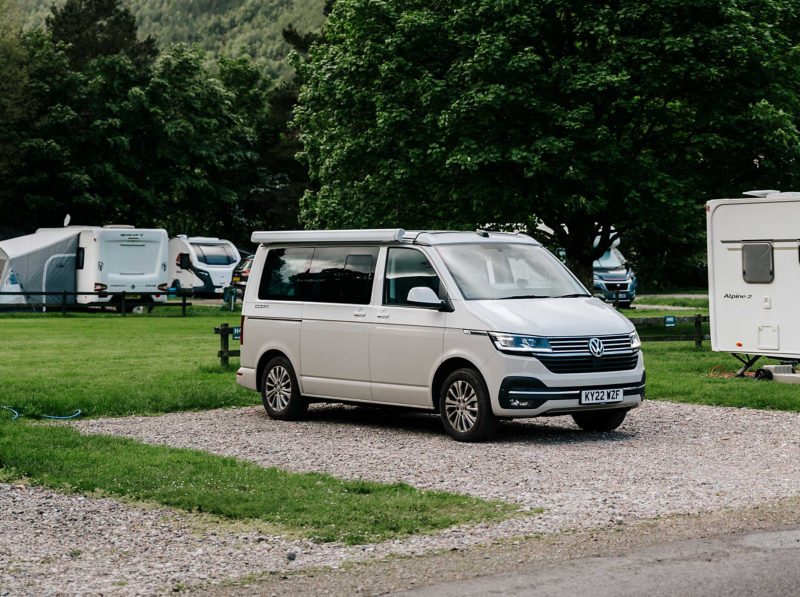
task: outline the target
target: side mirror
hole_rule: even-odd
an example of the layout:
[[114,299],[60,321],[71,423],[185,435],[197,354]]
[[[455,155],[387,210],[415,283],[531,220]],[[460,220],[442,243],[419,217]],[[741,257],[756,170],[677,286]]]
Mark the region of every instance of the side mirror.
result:
[[185,253],[181,253],[179,256],[179,268],[184,270],[188,270],[190,268],[191,262],[189,254]]
[[445,301],[441,300],[431,288],[427,287],[414,287],[409,292],[407,296],[407,301],[409,305],[426,308],[441,309],[445,306]]

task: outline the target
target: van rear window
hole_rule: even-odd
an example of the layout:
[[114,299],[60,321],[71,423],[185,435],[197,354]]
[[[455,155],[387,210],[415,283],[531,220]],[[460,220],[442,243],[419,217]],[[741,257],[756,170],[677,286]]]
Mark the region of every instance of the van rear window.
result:
[[304,300],[304,284],[307,280],[313,248],[292,248],[288,249],[272,249],[268,252],[260,282],[258,297],[262,300],[277,300],[300,301]]

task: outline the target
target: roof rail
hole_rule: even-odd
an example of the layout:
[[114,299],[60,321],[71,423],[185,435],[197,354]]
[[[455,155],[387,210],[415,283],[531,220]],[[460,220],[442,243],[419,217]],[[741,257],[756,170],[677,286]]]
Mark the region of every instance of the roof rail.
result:
[[404,229],[366,229],[356,230],[312,230],[278,231],[262,231],[252,232],[251,241],[255,243],[266,244],[326,243],[351,242],[387,242],[400,241],[405,233]]

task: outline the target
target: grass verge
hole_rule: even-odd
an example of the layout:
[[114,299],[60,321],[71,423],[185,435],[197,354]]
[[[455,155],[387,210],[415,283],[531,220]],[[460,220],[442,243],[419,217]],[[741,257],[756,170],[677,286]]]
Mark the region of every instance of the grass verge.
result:
[[[3,340],[0,344],[0,405],[9,406],[28,416],[47,415],[66,416],[80,409],[88,416],[115,416],[153,414],[256,404],[261,401],[259,395],[236,386],[235,373],[239,359],[232,359],[229,369],[222,369],[216,356],[220,338],[213,333],[213,328],[223,322],[238,326],[238,318],[225,314],[216,317],[166,318],[142,316],[124,317],[96,314],[89,317],[37,316],[0,318]],[[238,348],[238,342],[231,342],[231,348]]]
[[[742,364],[728,353],[713,352],[707,340],[700,349],[694,347],[693,343],[681,342],[656,342],[643,344],[644,361],[647,372],[647,398],[652,399],[717,406],[744,407],[771,410],[800,411],[800,387],[790,384],[757,381],[751,378],[731,379],[710,376],[710,371],[719,364],[728,372],[735,372]],[[691,329],[669,328],[677,333],[692,333]],[[655,330],[660,336],[664,330]],[[708,333],[707,323],[703,333]],[[653,329],[645,332],[653,334]]]
[[295,473],[197,451],[149,445],[132,440],[102,435],[83,435],[65,426],[2,423],[0,427],[0,469],[7,480],[12,476],[28,478],[32,483],[63,491],[87,493],[97,492],[151,502],[188,511],[208,513],[231,519],[246,520],[257,519],[293,534],[322,542],[341,541],[349,545],[377,542],[413,534],[430,533],[459,524],[472,524],[509,517],[518,506],[440,491],[422,491],[404,483],[384,484],[359,480],[343,480],[320,473]]

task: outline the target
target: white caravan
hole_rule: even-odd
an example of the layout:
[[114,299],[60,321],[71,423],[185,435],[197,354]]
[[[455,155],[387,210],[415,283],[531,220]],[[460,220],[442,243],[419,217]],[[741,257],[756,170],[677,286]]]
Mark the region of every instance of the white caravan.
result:
[[188,237],[183,234],[169,240],[170,283],[177,289],[190,290],[198,294],[214,295],[222,293],[226,287],[231,285],[234,270],[241,258],[238,250],[230,241],[211,237]]
[[266,412],[276,420],[300,417],[311,402],[326,401],[398,406],[439,413],[445,430],[457,441],[477,441],[490,438],[500,419],[570,414],[585,431],[609,431],[621,425],[628,410],[639,406],[645,394],[645,372],[637,333],[629,320],[589,292],[560,261],[535,240],[523,234],[476,232],[408,232],[397,230],[255,232],[251,239],[259,245],[244,294],[239,385],[261,393]]
[[[140,229],[125,225],[108,225],[101,227],[75,226],[59,229],[39,229],[36,234],[68,230],[79,232],[77,254],[74,259],[76,292],[93,292],[126,293],[128,301],[164,303],[167,299],[168,283],[168,235],[164,229]],[[122,302],[119,296],[79,295],[76,302],[83,305],[114,305]]]
[[800,317],[797,306],[797,298],[800,293],[800,234],[797,229],[800,218],[800,193],[781,193],[777,191],[749,191],[746,198],[713,200],[707,203],[707,235],[711,332],[712,350],[731,353],[744,363],[740,376],[762,356],[795,361],[800,360]]

